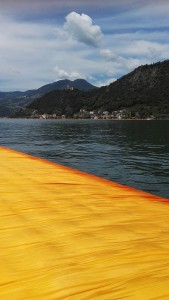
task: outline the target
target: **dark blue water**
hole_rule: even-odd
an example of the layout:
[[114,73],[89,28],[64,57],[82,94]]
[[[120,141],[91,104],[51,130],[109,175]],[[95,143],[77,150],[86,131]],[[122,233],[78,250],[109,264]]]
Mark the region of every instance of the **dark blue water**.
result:
[[24,120],[0,119],[0,145],[6,146],[29,154],[43,158],[68,166],[109,179],[114,181],[169,198],[169,121],[114,121],[110,120],[106,121],[90,120],[92,121],[78,120]]

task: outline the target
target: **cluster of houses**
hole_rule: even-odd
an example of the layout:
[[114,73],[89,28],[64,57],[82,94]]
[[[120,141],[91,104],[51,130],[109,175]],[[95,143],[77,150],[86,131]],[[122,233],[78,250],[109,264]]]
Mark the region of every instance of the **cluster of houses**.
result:
[[97,110],[99,111],[88,111],[84,109],[81,109],[79,114],[77,114],[77,118],[79,116],[80,118],[84,118],[88,117],[90,119],[123,119],[125,116],[125,110],[120,110],[112,111],[111,113],[107,111]]
[[[95,111],[88,111],[85,109],[81,109],[79,113],[73,115],[75,116],[71,117],[74,119],[91,119],[95,120],[100,119],[121,119],[126,118],[126,111],[124,110],[118,110],[114,111],[111,113],[107,111],[99,111],[101,110]],[[57,114],[49,114],[45,113],[40,115],[41,114],[36,114],[36,112],[34,111],[31,117],[42,119],[61,119],[59,118],[65,119],[66,117],[66,115],[57,116]]]

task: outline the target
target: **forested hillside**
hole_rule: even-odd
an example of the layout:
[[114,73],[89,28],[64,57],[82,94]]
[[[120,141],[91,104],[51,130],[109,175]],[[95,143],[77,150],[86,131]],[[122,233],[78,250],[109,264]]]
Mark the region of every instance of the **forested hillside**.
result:
[[27,108],[37,110],[37,114],[46,113],[60,115],[64,114],[68,117],[72,117],[81,110],[89,111],[94,110],[96,114],[100,111],[107,111],[110,113],[117,110],[127,110],[127,116],[134,116],[136,115],[141,118],[153,115],[158,118],[169,116],[169,60],[163,62],[159,62],[154,64],[141,66],[133,71],[107,86],[106,86],[86,92],[82,92],[77,90],[57,90],[47,94],[31,103]]

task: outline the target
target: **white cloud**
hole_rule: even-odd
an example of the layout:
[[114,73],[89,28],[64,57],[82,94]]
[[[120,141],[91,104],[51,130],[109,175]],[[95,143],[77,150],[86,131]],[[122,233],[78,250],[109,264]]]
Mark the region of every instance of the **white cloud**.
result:
[[135,58],[129,57],[125,57],[118,55],[111,50],[109,49],[104,49],[100,51],[101,54],[106,60],[114,63],[116,67],[118,67],[122,68],[127,71],[129,71],[139,66],[140,64],[140,60]]
[[73,80],[81,78],[81,76],[78,72],[74,71],[69,72],[65,70],[61,69],[60,69],[56,66],[54,69],[54,70],[56,74],[57,79],[55,80],[64,79],[68,79]]
[[[149,1],[149,5],[139,5],[126,8],[118,5],[133,2],[141,3],[139,1],[129,0],[106,0],[106,3],[100,0],[94,1],[86,0],[82,2],[86,7],[80,9],[81,1],[71,0],[72,1],[62,0],[66,4],[64,11],[62,1],[51,0],[47,1],[31,0],[32,5],[28,15],[34,18],[27,18],[27,13],[28,3],[22,0],[16,0],[17,6],[12,5],[12,0],[0,1],[2,5],[0,16],[0,64],[1,68],[0,83],[0,90],[13,90],[17,89],[22,90],[36,88],[55,80],[66,78],[73,80],[77,78],[84,78],[96,85],[105,85],[126,74],[138,66],[143,64],[155,62],[169,58],[169,36],[168,29],[169,23],[168,19],[167,0],[163,1],[163,5],[154,5],[158,0]],[[86,14],[79,14],[75,12],[68,13],[73,8],[78,11],[83,10],[92,14],[92,18]],[[32,8],[38,6],[42,9],[38,11],[37,19],[32,14]],[[46,12],[48,16],[47,6],[52,10],[52,18],[44,18]],[[87,8],[86,3],[91,4],[92,9]],[[80,3],[78,7],[72,5],[72,3]],[[64,16],[67,14],[66,19],[64,24]],[[105,9],[99,9],[99,5]],[[117,9],[113,10],[113,4]],[[25,15],[20,12],[25,12]]]
[[100,52],[103,57],[107,60],[112,61],[116,61],[117,60],[119,56],[117,56],[114,52],[109,49],[102,49]]
[[131,43],[127,43],[125,50],[126,55],[128,55],[136,57],[140,57],[144,58],[147,62],[148,63],[156,62],[157,61],[164,60],[169,58],[169,44],[167,40],[164,42],[160,42],[148,40],[149,39],[144,40],[140,38],[139,40],[136,40]]
[[97,25],[93,25],[93,21],[92,20],[89,16],[85,14],[81,14],[81,15],[75,12],[72,12],[66,16],[66,22],[64,26],[65,29],[69,31],[73,38],[82,43],[86,44],[90,46],[98,47],[99,44],[101,40],[102,36],[101,28]]
[[114,82],[118,79],[116,78],[111,77],[107,79],[102,81],[98,81],[97,84],[98,87],[110,85],[109,84]]

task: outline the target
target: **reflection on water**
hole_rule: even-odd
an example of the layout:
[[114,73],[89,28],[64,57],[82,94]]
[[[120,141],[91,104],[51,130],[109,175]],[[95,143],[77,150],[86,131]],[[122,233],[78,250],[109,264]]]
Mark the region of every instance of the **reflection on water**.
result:
[[169,121],[110,121],[61,120],[16,120],[4,119],[0,121],[0,144],[24,152],[37,156],[93,174],[127,185],[159,195],[169,198]]

